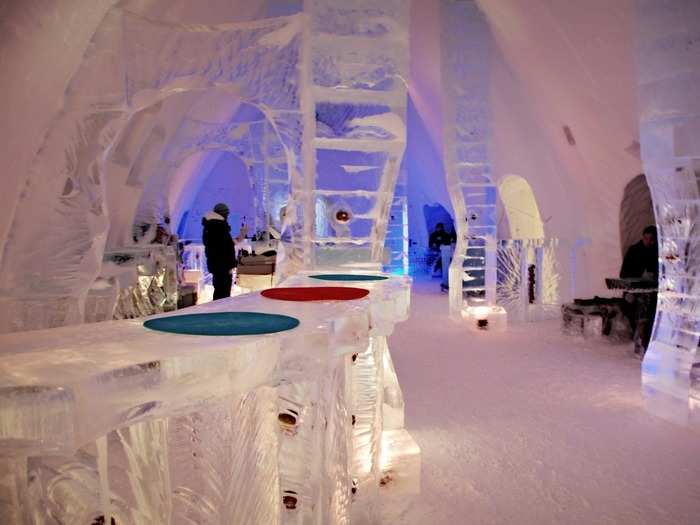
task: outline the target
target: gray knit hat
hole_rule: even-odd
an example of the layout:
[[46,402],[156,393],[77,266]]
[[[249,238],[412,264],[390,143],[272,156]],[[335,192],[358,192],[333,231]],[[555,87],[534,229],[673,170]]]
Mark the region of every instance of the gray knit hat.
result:
[[219,203],[214,206],[213,211],[218,214],[223,216],[226,217],[229,215],[229,207],[224,203]]

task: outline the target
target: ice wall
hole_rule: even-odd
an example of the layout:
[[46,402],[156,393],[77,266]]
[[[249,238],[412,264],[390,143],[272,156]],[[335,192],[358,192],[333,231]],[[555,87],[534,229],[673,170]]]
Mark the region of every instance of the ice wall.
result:
[[[484,0],[479,2],[488,18],[499,49],[492,68],[493,138],[492,160],[496,180],[511,174],[525,177],[533,188],[545,225],[545,235],[570,241],[588,237],[593,242],[581,251],[578,291],[582,296],[605,295],[604,277],[617,274],[621,262],[617,227],[624,186],[642,171],[638,148],[637,95],[634,44],[634,14],[632,2],[627,0],[612,3],[602,0],[581,3],[546,0],[532,5],[511,0],[497,1]],[[569,128],[573,143],[566,136],[564,126]]]
[[191,200],[192,204],[185,208],[187,216],[181,218],[179,230],[181,238],[197,240],[201,240],[202,229],[201,218],[219,202],[228,202],[231,212],[231,219],[232,235],[237,234],[244,215],[251,225],[255,219],[255,208],[253,204],[256,199],[248,179],[246,166],[234,155],[215,155],[214,166],[207,177],[202,183],[198,191],[194,192],[196,196]]
[[643,361],[643,389],[647,405],[655,413],[685,423],[700,424],[700,362],[697,351],[700,331],[697,272],[700,267],[698,237],[700,202],[698,179],[700,175],[700,99],[697,95],[700,81],[700,4],[692,0],[674,0],[666,2],[638,0],[636,4],[638,19],[638,48],[641,142],[645,170],[651,190],[659,230],[660,252],[660,276],[658,306],[652,341]]
[[[618,223],[619,207],[625,184],[643,171],[638,146],[637,89],[634,47],[634,13],[632,0],[573,2],[545,0],[534,3],[515,0],[481,0],[477,3],[486,16],[494,43],[491,52],[489,91],[491,114],[490,160],[495,184],[508,175],[522,176],[532,185],[545,227],[545,235],[569,241],[587,237],[594,242],[580,251],[577,290],[583,297],[606,293],[604,278],[617,273],[620,264]],[[421,51],[412,50],[411,61],[412,76],[411,95],[433,141],[440,148],[440,112],[433,107],[440,97],[439,63],[432,57],[439,52],[440,25],[421,13],[411,41],[420,40]],[[418,185],[436,184],[439,168],[426,152],[416,170],[423,179]],[[420,0],[418,12],[440,13],[439,0]],[[563,130],[564,124],[570,128],[576,144],[569,144]],[[416,192],[415,203],[421,199],[430,204],[433,196]],[[440,195],[437,200],[449,208],[447,196]],[[409,155],[419,158],[412,144]]]
[[[99,272],[112,214],[124,213],[119,206],[109,206],[109,189],[121,188],[133,197],[117,203],[138,204],[146,188],[160,177],[171,178],[173,171],[188,155],[211,148],[245,149],[254,123],[198,121],[187,117],[187,111],[195,102],[192,95],[228,97],[232,106],[242,99],[259,107],[284,146],[276,156],[284,157],[290,182],[301,177],[303,127],[299,101],[299,67],[304,19],[299,16],[240,25],[184,26],[157,23],[115,7],[108,12],[94,34],[83,61],[66,90],[63,108],[53,119],[22,190],[1,262],[2,331],[55,326],[82,321],[84,296]],[[36,218],[36,210],[41,210],[41,221]],[[155,207],[147,203],[140,210]],[[293,214],[288,225],[293,229]]]

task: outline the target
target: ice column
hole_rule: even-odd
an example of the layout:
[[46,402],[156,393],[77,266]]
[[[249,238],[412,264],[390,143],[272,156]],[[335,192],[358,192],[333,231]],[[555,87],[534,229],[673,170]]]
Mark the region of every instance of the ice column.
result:
[[334,267],[355,262],[379,270],[382,263],[388,219],[406,140],[405,120],[407,100],[405,79],[408,67],[408,30],[410,1],[406,0],[389,0],[383,1],[305,0],[305,10],[311,17],[312,110],[316,117],[312,151],[316,159],[314,179],[305,182],[308,216],[314,216],[313,224],[305,224],[310,239],[309,248],[312,252],[307,263],[313,267]]
[[700,359],[697,352],[700,328],[698,269],[700,265],[700,194],[698,190],[698,177],[700,173],[700,98],[697,93],[700,82],[700,3],[694,0],[674,0],[663,2],[651,0],[637,0],[638,36],[639,92],[642,154],[645,171],[651,189],[659,232],[660,266],[658,306],[652,341],[646,353],[643,364],[643,391],[648,408],[659,415],[684,423],[700,424]]
[[441,0],[442,34],[443,135],[444,159],[448,188],[455,213],[455,224],[457,232],[457,243],[449,274],[451,316],[458,318],[466,300],[470,304],[495,302],[496,268],[496,186],[492,183],[488,143],[490,132],[489,87],[489,59],[491,36],[487,21],[474,0]]

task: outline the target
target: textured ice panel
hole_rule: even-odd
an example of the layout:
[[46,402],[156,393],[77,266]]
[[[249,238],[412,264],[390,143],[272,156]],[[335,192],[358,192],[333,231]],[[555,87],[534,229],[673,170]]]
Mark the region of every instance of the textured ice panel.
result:
[[375,337],[365,351],[353,356],[352,377],[353,412],[353,452],[351,468],[355,490],[355,506],[353,510],[355,515],[360,514],[370,516],[374,515],[379,481],[379,463],[383,413],[382,409],[383,389],[383,355],[385,348]]
[[503,240],[498,242],[497,261],[497,305],[506,308],[510,321],[533,321],[560,317],[560,305],[569,302],[573,299],[574,263],[576,244],[557,239],[531,239],[527,240]]
[[124,250],[120,252],[106,252],[100,276],[96,282],[112,281],[116,296],[111,306],[103,303],[100,316],[94,311],[94,307],[111,299],[111,291],[95,290],[95,284],[89,292],[86,303],[86,321],[98,321],[137,318],[175,310],[177,306],[177,275],[175,246],[151,245]]
[[170,419],[168,431],[168,448],[172,493],[172,504],[175,523],[220,523],[230,521],[245,523],[279,523],[280,519],[278,457],[276,394],[273,388],[263,387],[238,398],[204,407],[194,413]]
[[457,233],[457,243],[449,272],[451,316],[458,318],[465,303],[474,301],[494,303],[496,299],[496,194],[490,176],[490,157],[487,144],[490,134],[489,61],[491,40],[488,23],[474,0],[444,0],[440,2],[442,26],[442,58],[441,65],[443,116],[443,154],[449,192],[455,214],[455,225]]
[[696,2],[684,0],[660,3],[646,0],[637,0],[639,83],[640,87],[641,148],[645,171],[652,194],[659,233],[660,255],[659,265],[660,275],[658,305],[652,340],[646,353],[642,367],[643,389],[649,410],[680,422],[697,425],[700,420],[697,416],[699,393],[691,374],[698,361],[697,347],[700,334],[697,301],[698,236],[696,219],[700,201],[698,178],[700,174],[700,148],[684,139],[695,124],[700,113],[700,103],[696,95],[700,68],[700,49],[690,44],[697,41],[697,29],[700,25],[700,11]]
[[[353,490],[352,521],[360,523],[374,523],[379,519],[381,507],[387,496],[399,498],[415,493],[420,484],[420,449],[404,429],[404,401],[386,337],[392,333],[394,324],[407,318],[410,299],[410,278],[391,276],[387,280],[330,282],[310,278],[308,273],[301,273],[283,282],[281,286],[322,286],[326,285],[359,287],[369,290],[371,337],[369,346],[353,355],[350,376],[351,401],[349,405],[353,423],[350,463]],[[410,443],[410,446],[400,445],[398,452],[385,443],[385,454],[381,453],[383,436],[388,432],[391,437],[398,431],[403,437],[399,441]],[[403,480],[399,483],[389,483],[390,480]],[[382,495],[383,484],[387,487]]]
[[[251,158],[261,158],[263,153],[278,155],[280,144],[271,144],[266,152],[257,150],[258,136],[254,129],[248,142],[241,130],[227,132],[225,122],[214,126],[213,118],[196,105],[197,97],[214,97],[220,107],[222,98],[228,98],[232,107],[241,100],[261,108],[283,146],[285,162],[290,172],[290,191],[301,188],[303,120],[300,113],[302,35],[306,20],[301,16],[274,19],[242,25],[186,26],[157,23],[114,7],[108,12],[93,37],[82,64],[68,84],[62,110],[55,116],[27,177],[2,260],[0,287],[2,291],[2,331],[9,331],[56,326],[84,321],[84,299],[100,270],[105,242],[111,227],[118,226],[122,242],[129,237],[134,203],[140,203],[138,215],[151,220],[165,208],[163,190],[156,181],[169,181],[176,164],[190,153],[215,148],[238,148]],[[191,108],[205,126],[197,129],[187,118],[181,129],[177,124]],[[304,219],[290,213],[290,253],[300,246],[292,219]],[[36,221],[33,215],[35,209],[44,209],[43,221]],[[185,135],[172,132],[185,129]]]

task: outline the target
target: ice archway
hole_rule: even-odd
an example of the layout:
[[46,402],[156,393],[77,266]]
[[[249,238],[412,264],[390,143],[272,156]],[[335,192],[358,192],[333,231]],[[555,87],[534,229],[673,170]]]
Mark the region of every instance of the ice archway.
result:
[[[253,192],[251,202],[255,212],[250,218],[251,227],[263,228],[268,220],[273,222],[276,229],[280,229],[278,214],[272,213],[272,203],[288,202],[290,190],[286,151],[275,126],[260,108],[216,90],[210,90],[183,96],[195,97],[184,115],[178,110],[175,128],[167,131],[168,138],[141,160],[140,172],[130,174],[138,178],[140,195],[133,222],[137,224],[159,224],[164,217],[170,217],[173,224],[179,224],[183,213],[190,208],[211,167],[207,166],[212,155],[227,153],[235,155],[242,163],[248,185]],[[128,239],[121,238],[121,247],[128,243]],[[130,184],[118,184],[117,191]],[[175,106],[179,109],[184,105],[181,101]],[[122,231],[113,226],[111,231]],[[109,246],[113,249],[120,246]]]
[[[240,25],[188,26],[160,24],[116,8],[109,12],[93,37],[83,62],[67,88],[63,109],[56,116],[28,175],[5,248],[0,281],[3,331],[54,326],[82,321],[84,295],[99,272],[105,243],[120,244],[127,238],[142,188],[173,175],[186,154],[208,147],[242,149],[245,135],[239,123],[207,122],[183,118],[187,109],[196,103],[197,94],[228,99],[230,108],[243,99],[261,109],[276,132],[284,148],[284,161],[293,181],[301,171],[301,149],[303,126],[300,111],[299,67],[302,49],[303,16],[294,16]],[[125,210],[123,195],[110,207],[109,187],[131,194]],[[145,203],[139,210],[159,210],[163,202]],[[32,220],[37,207],[44,210],[45,221]],[[146,181],[139,179],[151,171],[155,174]]]
[[514,239],[544,239],[544,227],[535,196],[529,184],[524,178],[513,175],[507,175],[498,183],[499,195],[503,204],[510,228],[510,237]]

